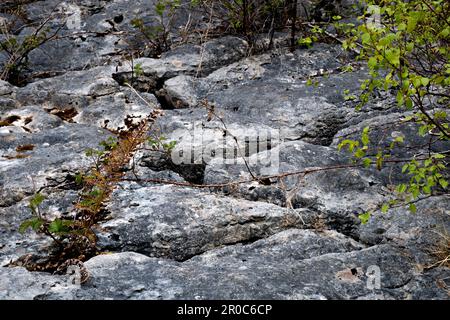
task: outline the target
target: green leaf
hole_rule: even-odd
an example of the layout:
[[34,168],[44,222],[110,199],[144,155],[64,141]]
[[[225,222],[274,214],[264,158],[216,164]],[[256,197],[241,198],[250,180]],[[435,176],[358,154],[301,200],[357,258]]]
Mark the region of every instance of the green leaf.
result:
[[422,77],[420,80],[422,85],[426,87],[430,82],[430,79],[425,77]]
[[362,43],[364,44],[369,43],[371,38],[369,33],[363,33],[361,37]]
[[424,125],[420,127],[418,132],[420,136],[424,137],[428,133],[429,129],[427,125]]
[[375,69],[376,65],[377,67],[378,62],[376,58],[374,57],[370,57],[368,61],[368,67],[371,69]]
[[81,185],[83,182],[84,178],[83,174],[76,174],[75,177],[75,182],[77,185]]
[[309,48],[311,47],[313,43],[313,39],[310,37],[305,37],[307,38],[302,38],[298,39],[298,44],[304,46],[308,47]]
[[388,46],[395,40],[396,36],[395,34],[391,33],[387,35],[379,40],[379,44],[383,46]]
[[367,146],[368,145],[370,141],[369,140],[369,133],[370,129],[369,127],[365,127],[363,131],[362,137],[361,138],[361,142],[362,142],[364,146]]
[[408,97],[405,102],[405,105],[408,110],[412,110],[413,108],[413,101]]
[[377,158],[376,165],[378,170],[381,171],[381,170],[383,166],[383,157],[381,156],[377,156]]
[[431,194],[431,187],[429,185],[425,185],[422,189],[424,193],[428,195]]
[[397,26],[397,30],[402,31],[406,30],[406,26],[407,27],[405,23],[401,22],[403,23],[401,23]]
[[418,198],[419,194],[420,196],[420,191],[418,187],[417,188],[417,184],[416,186],[415,184],[411,186],[411,193],[413,197],[414,198]]
[[367,212],[363,214],[361,214],[360,213],[359,218],[362,224],[367,224],[371,217],[371,212]]
[[400,91],[399,90],[396,97],[397,101],[399,107],[400,105],[400,107],[404,105],[404,97],[402,92]]
[[361,158],[365,156],[367,154],[362,150],[364,149],[357,149],[357,150],[354,154],[355,157],[357,158]]
[[37,231],[44,223],[45,222],[41,219],[37,217],[36,217],[34,218],[33,218],[23,221],[19,227],[19,231],[20,233],[24,233],[27,229],[31,228],[35,231]]
[[446,189],[447,188],[449,183],[444,179],[440,179],[439,181],[439,185],[440,184],[442,188]]
[[382,214],[383,213],[387,213],[390,207],[389,204],[385,203],[385,205],[384,203],[381,209]]
[[400,184],[397,188],[397,192],[400,193],[404,193],[407,189],[407,185],[405,184]]
[[367,168],[371,166],[372,162],[373,161],[369,158],[365,158],[363,161],[364,168],[365,167]]
[[165,4],[161,1],[158,1],[155,6],[155,11],[159,16],[163,16],[164,13],[166,8]]
[[48,228],[48,230],[52,233],[59,234],[63,233],[67,233],[70,229],[69,228],[73,223],[74,222],[67,220],[63,220],[58,218],[53,221],[50,224]]
[[408,18],[407,23],[407,32],[411,33],[416,27],[420,17],[420,12],[411,12]]
[[29,204],[30,208],[34,211],[38,208],[41,203],[45,200],[45,196],[39,193],[36,193],[30,200]]
[[341,141],[338,146],[338,151],[341,151],[344,147],[348,146],[350,151],[352,151],[354,149],[355,141],[347,139],[342,141]]
[[400,50],[396,49],[387,49],[385,53],[386,59],[394,66],[399,66],[400,64]]
[[60,232],[63,227],[62,222],[60,219],[55,219],[54,221],[50,223],[48,230],[52,233],[56,233]]
[[417,208],[415,204],[411,203],[409,206],[409,210],[411,213],[415,213],[417,212]]

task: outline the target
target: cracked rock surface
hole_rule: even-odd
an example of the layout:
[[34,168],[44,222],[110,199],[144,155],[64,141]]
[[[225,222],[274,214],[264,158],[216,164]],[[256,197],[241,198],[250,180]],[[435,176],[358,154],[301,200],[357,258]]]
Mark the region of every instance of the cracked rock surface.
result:
[[[450,269],[443,266],[433,266],[437,259],[430,253],[450,226],[450,197],[444,195],[419,201],[415,215],[400,206],[383,215],[378,208],[392,196],[393,185],[404,181],[400,164],[378,170],[370,168],[351,168],[288,176],[280,184],[275,177],[264,182],[252,181],[251,173],[269,175],[328,166],[345,166],[351,163],[348,154],[337,150],[341,138],[357,138],[364,127],[371,126],[371,142],[386,147],[400,135],[405,137],[405,144],[395,152],[408,156],[409,147],[427,144],[413,125],[405,125],[401,121],[409,112],[396,108],[394,96],[378,96],[360,112],[355,110],[356,102],[344,98],[343,89],[357,94],[360,82],[368,76],[360,65],[351,72],[341,72],[346,56],[338,45],[317,43],[310,49],[289,50],[278,48],[250,55],[248,42],[236,36],[227,36],[176,46],[158,57],[142,57],[135,60],[142,70],[137,76],[123,53],[136,47],[144,47],[144,40],[131,32],[130,21],[137,16],[153,21],[153,0],[77,1],[81,12],[81,31],[76,33],[66,26],[61,31],[63,37],[31,52],[27,72],[31,80],[19,87],[0,80],[0,299],[449,299]],[[8,263],[28,254],[49,252],[51,240],[29,231],[23,235],[17,232],[21,222],[31,217],[29,200],[37,190],[46,196],[41,209],[47,217],[73,218],[74,206],[81,196],[74,177],[92,167],[92,159],[84,153],[136,121],[147,117],[160,108],[166,110],[156,125],[159,134],[176,143],[170,158],[145,146],[135,153],[120,182],[104,204],[104,217],[95,228],[99,254],[83,263],[90,276],[81,286],[73,285],[70,276],[28,271],[23,266],[10,267]],[[59,1],[54,0],[26,1],[23,7],[29,21],[40,21]],[[206,152],[214,148],[220,152],[236,152],[233,136],[240,140],[247,162],[237,155],[229,164]],[[245,150],[245,138],[256,139],[262,132],[271,132],[263,148]],[[174,156],[192,151],[193,164],[178,163]],[[358,214],[374,209],[373,220],[361,225]],[[319,78],[318,88],[306,85],[308,77]],[[374,270],[380,274],[379,286],[372,286]],[[435,144],[434,152],[449,149],[449,144]],[[177,25],[184,26],[186,17],[180,16]],[[186,187],[190,182],[204,186],[200,188]],[[23,37],[31,30],[17,28]],[[12,4],[7,1],[0,5],[0,11]],[[199,140],[194,137],[197,132],[203,133]],[[240,185],[227,184],[242,179]],[[273,160],[268,166],[261,159]],[[155,183],[162,180],[174,183]]]

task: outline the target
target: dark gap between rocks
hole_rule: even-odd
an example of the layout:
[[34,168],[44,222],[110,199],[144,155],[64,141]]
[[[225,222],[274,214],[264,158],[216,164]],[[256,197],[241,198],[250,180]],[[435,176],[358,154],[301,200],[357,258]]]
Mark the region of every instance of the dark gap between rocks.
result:
[[56,108],[48,109],[44,108],[44,110],[53,115],[55,115],[64,121],[69,122],[73,122],[73,118],[78,115],[78,111],[73,107],[68,107],[70,108]]
[[130,84],[132,87],[138,91],[146,93],[150,93],[154,95],[158,101],[160,105],[163,110],[172,110],[176,108],[171,101],[166,96],[165,90],[163,88],[166,81],[171,78],[158,78],[156,74],[145,74],[137,76],[134,76],[132,72],[120,72],[112,75],[113,79],[121,86],[126,86],[126,84]]
[[205,172],[206,168],[206,164],[174,164],[172,160],[169,155],[164,155],[156,157],[152,157],[152,155],[142,158],[142,166],[146,167],[150,169],[158,172],[168,170],[172,171],[180,175],[187,181],[191,183],[200,185],[204,183]]

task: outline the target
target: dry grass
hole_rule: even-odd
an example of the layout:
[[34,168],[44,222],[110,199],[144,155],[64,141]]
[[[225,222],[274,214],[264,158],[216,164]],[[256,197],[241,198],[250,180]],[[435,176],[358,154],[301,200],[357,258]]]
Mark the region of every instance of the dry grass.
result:
[[110,151],[102,161],[102,165],[97,168],[92,168],[91,172],[85,177],[84,182],[83,194],[80,200],[75,206],[79,213],[81,223],[80,227],[86,232],[85,236],[94,241],[95,236],[90,228],[99,220],[99,213],[104,209],[104,204],[110,197],[115,187],[122,179],[126,168],[130,162],[134,153],[147,139],[149,131],[152,125],[160,115],[159,111],[155,111],[149,118],[135,125],[130,125],[128,130],[120,133],[116,146]]
[[323,232],[329,229],[327,225],[326,220],[325,218],[321,216],[317,216],[311,223],[310,225],[312,229],[316,230],[318,232]]
[[442,231],[444,232],[439,232],[440,239],[433,249],[431,249],[431,254],[436,260],[436,262],[426,268],[429,269],[436,267],[446,267],[450,268],[450,235],[449,235],[447,230]]

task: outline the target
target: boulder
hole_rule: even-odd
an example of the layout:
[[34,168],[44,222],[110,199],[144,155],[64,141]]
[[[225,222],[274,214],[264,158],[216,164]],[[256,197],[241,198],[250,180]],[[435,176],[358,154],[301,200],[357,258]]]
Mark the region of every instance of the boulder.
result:
[[[88,261],[85,265],[91,275],[90,281],[72,294],[81,299],[219,299],[404,299],[415,297],[430,297],[446,299],[446,290],[435,286],[419,286],[425,280],[429,283],[436,281],[444,281],[450,271],[446,268],[433,272],[417,274],[413,263],[406,253],[397,248],[387,245],[376,246],[362,250],[347,239],[333,232],[320,234],[306,230],[297,230],[293,229],[247,245],[237,245],[215,250],[181,263],[153,258],[130,252],[98,256]],[[51,299],[57,295],[50,291],[42,298]],[[317,255],[311,257],[304,249]]]
[[111,200],[106,209],[109,213],[107,221],[101,224],[101,230],[98,234],[100,240],[98,245],[105,250],[116,251],[132,251],[142,253],[152,257],[167,257],[181,261],[219,246],[224,245],[251,241],[269,236],[285,229],[295,226],[302,225],[302,218],[308,221],[313,219],[314,215],[310,213],[282,208],[271,204],[234,199],[196,190],[183,189],[178,187],[166,186],[141,187],[137,184],[124,184],[111,195]]

